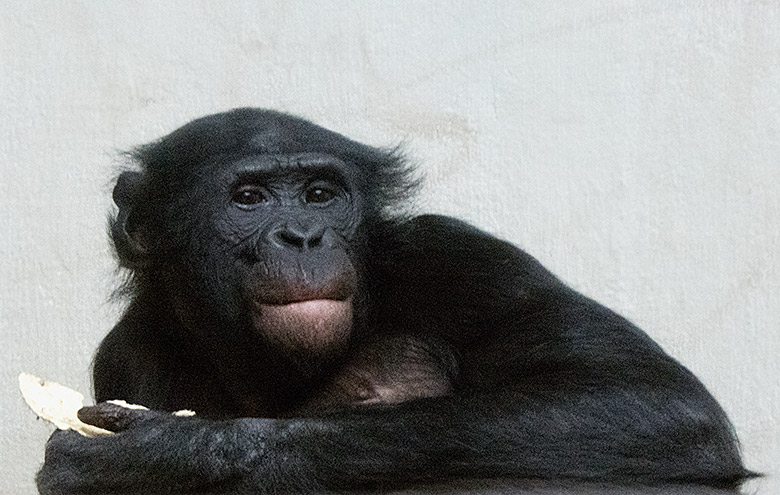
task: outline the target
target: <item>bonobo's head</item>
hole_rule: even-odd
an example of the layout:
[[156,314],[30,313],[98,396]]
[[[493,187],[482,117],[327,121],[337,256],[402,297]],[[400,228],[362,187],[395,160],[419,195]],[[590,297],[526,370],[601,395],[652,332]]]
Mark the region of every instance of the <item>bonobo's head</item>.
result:
[[287,364],[304,378],[338,357],[356,331],[356,321],[365,309],[364,262],[371,253],[367,233],[391,218],[400,200],[406,197],[414,182],[398,154],[366,146],[301,119],[268,110],[242,109],[198,119],[155,142],[138,148],[132,154],[141,171],[120,174],[113,195],[119,210],[111,225],[111,233],[121,265],[133,271],[135,298],[156,298],[155,306],[182,325],[219,366],[265,369],[263,362],[274,358],[274,365]]

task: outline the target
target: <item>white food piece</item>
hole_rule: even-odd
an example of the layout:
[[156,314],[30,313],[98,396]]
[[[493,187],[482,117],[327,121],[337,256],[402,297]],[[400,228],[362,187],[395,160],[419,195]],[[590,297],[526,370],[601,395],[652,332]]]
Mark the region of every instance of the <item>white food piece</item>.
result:
[[[28,406],[35,412],[37,416],[52,423],[58,428],[64,430],[73,430],[86,437],[93,437],[101,435],[113,435],[113,432],[80,421],[77,416],[78,410],[83,407],[83,394],[54,382],[46,381],[27,373],[20,373],[19,378],[19,384],[20,390]],[[130,404],[123,400],[111,400],[107,402],[130,409],[147,410],[149,409],[140,405]],[[172,414],[179,417],[187,417],[194,416],[196,412],[189,410],[180,410]]]
[[146,407],[141,405],[131,404],[123,400],[110,400],[106,402],[116,405],[129,409],[144,410],[150,410]]
[[51,381],[46,381],[27,373],[20,373],[19,378],[19,387],[26,402],[39,418],[49,421],[62,430],[73,430],[88,438],[101,435],[112,435],[113,432],[84,423],[78,419],[77,412],[83,405],[83,395],[76,391]]
[[182,409],[184,410],[179,410],[172,413],[174,416],[181,417],[189,417],[194,416],[196,415],[195,411],[187,409]]

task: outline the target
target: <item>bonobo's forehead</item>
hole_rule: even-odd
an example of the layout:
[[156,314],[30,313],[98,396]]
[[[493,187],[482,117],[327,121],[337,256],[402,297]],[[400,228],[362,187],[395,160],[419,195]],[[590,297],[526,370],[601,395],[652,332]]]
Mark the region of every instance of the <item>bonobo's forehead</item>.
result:
[[249,177],[256,179],[274,180],[281,179],[291,181],[314,177],[330,179],[345,185],[356,179],[354,167],[349,166],[339,158],[326,153],[312,152],[308,153],[274,154],[259,154],[246,156],[216,164],[220,168],[232,176]]
[[236,172],[272,172],[276,170],[287,171],[297,169],[331,167],[342,168],[346,169],[347,165],[342,160],[335,156],[326,153],[314,152],[298,153],[280,154],[276,153],[266,154],[255,154],[242,157],[232,161],[231,165]]

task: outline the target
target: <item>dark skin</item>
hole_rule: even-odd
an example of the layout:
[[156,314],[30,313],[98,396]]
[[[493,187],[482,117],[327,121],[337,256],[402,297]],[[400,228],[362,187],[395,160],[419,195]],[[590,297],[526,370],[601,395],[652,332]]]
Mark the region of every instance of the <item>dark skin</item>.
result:
[[[70,432],[55,433],[47,446],[46,461],[37,479],[41,493],[278,493],[376,492],[401,487],[445,486],[448,493],[460,492],[469,479],[502,479],[521,492],[530,480],[546,480],[553,485],[595,482],[617,484],[736,488],[747,476],[727,417],[699,381],[630,322],[566,286],[524,251],[457,220],[439,216],[410,217],[399,212],[414,187],[407,167],[397,154],[365,146],[303,120],[270,111],[244,109],[199,119],[134,153],[142,171],[123,173],[113,193],[119,210],[112,220],[112,236],[121,264],[134,273],[127,290],[132,299],[126,314],[100,345],[93,368],[97,405],[80,411],[83,420],[118,432],[115,436],[87,439]],[[151,411],[126,410],[103,402],[115,398],[149,406]],[[187,408],[198,412],[195,418],[174,417],[167,412]]]

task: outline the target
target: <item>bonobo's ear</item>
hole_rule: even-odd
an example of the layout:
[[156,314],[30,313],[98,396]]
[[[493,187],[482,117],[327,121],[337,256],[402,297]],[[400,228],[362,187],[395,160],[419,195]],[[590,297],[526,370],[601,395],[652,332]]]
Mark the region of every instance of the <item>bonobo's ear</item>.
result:
[[119,212],[113,221],[111,227],[111,236],[122,265],[131,268],[138,268],[145,263],[148,252],[148,247],[146,243],[146,232],[138,217],[137,205],[143,177],[141,172],[123,172],[119,177],[113,191],[113,200],[119,208]]

